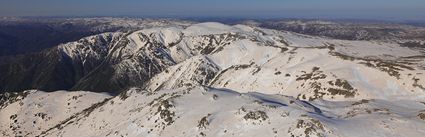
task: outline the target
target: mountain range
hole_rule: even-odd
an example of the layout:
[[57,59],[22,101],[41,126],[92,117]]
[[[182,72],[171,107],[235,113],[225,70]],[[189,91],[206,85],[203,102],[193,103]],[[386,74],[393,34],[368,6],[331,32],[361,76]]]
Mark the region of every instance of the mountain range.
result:
[[[395,34],[390,31],[383,33],[373,33],[376,28],[369,26],[361,35],[352,33],[355,27],[340,25],[338,31],[326,27],[316,27],[312,31],[310,24],[300,30],[289,31],[281,25],[261,25],[252,22],[230,25],[214,22],[197,23],[189,21],[167,20],[156,21],[152,20],[141,23],[135,23],[122,29],[99,33],[36,52],[19,55],[0,64],[0,135],[5,136],[360,136],[422,136],[425,132],[425,42],[420,29],[414,35],[410,26],[400,28],[407,35]],[[338,34],[344,32],[353,38]],[[322,25],[327,22],[314,22]],[[118,20],[125,23],[129,20]]]

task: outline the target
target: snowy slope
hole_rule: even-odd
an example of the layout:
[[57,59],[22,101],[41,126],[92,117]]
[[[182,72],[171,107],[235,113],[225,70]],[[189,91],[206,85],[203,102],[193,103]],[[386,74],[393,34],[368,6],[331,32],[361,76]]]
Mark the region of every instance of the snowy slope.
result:
[[[80,92],[74,92],[58,91],[50,93],[39,91],[25,91],[28,92],[21,95],[8,95],[12,97],[8,99],[7,107],[2,107],[0,114],[1,118],[0,127],[2,129],[0,134],[3,136],[35,136],[54,126],[73,115],[77,114],[96,103],[110,97],[109,95],[97,93],[78,91]],[[2,130],[4,129],[10,129],[8,130]]]
[[[170,90],[164,90],[153,92],[146,91],[139,89],[133,89],[111,99],[101,100],[108,97],[79,92],[74,94],[83,97],[76,102],[81,105],[79,111],[71,109],[69,113],[64,113],[66,104],[61,105],[53,104],[51,100],[47,99],[48,104],[31,105],[41,97],[53,94],[35,92],[24,99],[21,107],[17,101],[1,111],[2,116],[9,116],[2,119],[4,128],[17,119],[13,125],[26,121],[22,126],[15,129],[2,131],[3,136],[22,135],[34,136],[38,135],[43,136],[293,136],[409,136],[421,136],[425,133],[423,129],[425,122],[420,117],[425,107],[423,103],[408,100],[398,101],[374,100],[362,100],[357,102],[343,101],[324,101],[324,100],[309,102],[298,100],[293,97],[278,95],[270,95],[254,92],[242,94],[232,90],[203,87],[189,87]],[[41,109],[45,110],[51,124],[38,124],[29,121],[41,121],[41,117],[31,116],[35,114]],[[55,96],[67,97],[72,106],[75,102],[67,92],[57,92]],[[29,111],[27,116],[20,113],[15,117],[16,109],[38,111]],[[83,101],[84,97],[95,97],[97,100]],[[39,128],[31,127],[31,125],[39,126]],[[99,102],[90,107],[94,102]],[[59,115],[57,111],[63,111]],[[59,122],[55,119],[63,119]]]

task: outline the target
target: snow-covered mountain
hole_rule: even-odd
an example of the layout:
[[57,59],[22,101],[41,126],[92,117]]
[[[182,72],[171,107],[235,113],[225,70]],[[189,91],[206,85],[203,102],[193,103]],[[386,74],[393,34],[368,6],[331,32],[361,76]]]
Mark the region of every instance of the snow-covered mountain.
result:
[[[58,91],[54,92],[46,92],[34,90],[15,93],[4,92],[0,99],[0,135],[7,136],[410,136],[422,136],[425,132],[425,49],[420,46],[405,46],[399,39],[391,41],[361,41],[333,39],[243,25],[227,25],[211,22],[195,24],[176,22],[160,23],[126,31],[104,33],[84,38],[78,41],[63,44],[34,55],[24,56],[11,63],[0,65],[0,90],[5,91],[17,91],[31,88],[50,91],[61,90],[71,90],[75,92]],[[417,40],[421,45],[425,42]]]
[[356,20],[352,21],[332,20],[276,20],[274,21],[248,21],[240,22],[249,25],[253,25],[273,29],[290,31],[309,35],[322,36],[333,38],[351,40],[383,40],[387,41],[400,40],[404,40],[408,39],[413,40],[425,40],[425,31],[424,27],[420,27],[408,25],[404,23],[387,22],[373,21],[362,21]]

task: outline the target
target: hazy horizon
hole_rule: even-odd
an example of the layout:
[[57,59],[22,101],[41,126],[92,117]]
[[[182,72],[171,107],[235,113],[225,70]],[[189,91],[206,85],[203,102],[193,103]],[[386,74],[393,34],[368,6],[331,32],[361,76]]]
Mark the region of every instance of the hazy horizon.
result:
[[324,0],[320,1],[308,0],[301,0],[297,1],[291,0],[268,0],[264,1],[246,0],[217,0],[213,1],[199,0],[182,0],[178,1],[164,0],[150,1],[152,0],[127,0],[123,1],[103,0],[92,0],[88,1],[78,0],[71,1],[41,0],[34,1],[16,0],[12,1],[0,0],[0,16],[126,16],[149,17],[228,17],[251,18],[334,18],[357,19],[402,20],[424,20],[425,5],[425,1],[417,0],[404,1],[400,0],[375,0],[371,1],[365,0],[352,1],[344,0]]

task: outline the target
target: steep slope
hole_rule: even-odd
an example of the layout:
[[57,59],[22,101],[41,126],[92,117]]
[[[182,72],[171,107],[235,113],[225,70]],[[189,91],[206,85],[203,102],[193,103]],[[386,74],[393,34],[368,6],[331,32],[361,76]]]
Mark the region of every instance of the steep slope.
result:
[[[363,99],[368,98],[411,98],[424,94],[424,57],[425,49],[418,47],[406,47],[396,42],[354,41],[329,39],[241,25],[230,26],[217,23],[201,23],[188,26],[184,26],[173,24],[128,32],[108,34],[106,38],[85,38],[76,43],[69,43],[52,50],[47,50],[44,56],[34,58],[39,61],[24,61],[31,57],[24,57],[23,61],[18,60],[14,63],[2,65],[2,91],[16,91],[35,88],[43,90],[53,90],[63,89],[118,93],[132,87],[156,87],[153,83],[161,85],[166,80],[152,82],[151,78],[165,71],[170,67],[180,66],[194,57],[204,56],[212,67],[214,73],[208,75],[207,83],[196,80],[198,84],[235,89],[239,91],[254,91],[261,90],[266,93],[277,93],[310,100],[321,98],[343,100],[351,98]],[[169,81],[189,80],[190,75],[199,75],[195,74],[172,76]],[[182,71],[193,70],[199,65],[186,66]],[[58,78],[43,77],[39,76],[46,73]],[[168,89],[177,87],[168,85]],[[33,72],[41,71],[34,76]],[[20,69],[16,66],[26,66]],[[48,59],[52,61],[42,61]]]
[[207,85],[218,72],[220,69],[212,62],[207,57],[203,56],[195,57],[189,59],[184,62],[168,68],[159,74],[151,78],[149,82],[146,83],[145,89],[149,91],[155,91],[163,89],[175,89],[181,87],[187,86],[202,85]]
[[86,75],[101,63],[106,56],[110,44],[119,37],[120,33],[105,33],[98,35],[87,37],[76,42],[67,43],[51,49],[42,52],[18,57],[14,59],[14,61],[8,64],[4,64],[0,65],[0,71],[1,75],[0,80],[0,87],[1,91],[20,91],[28,89],[37,89],[51,91],[71,88],[80,78]]

